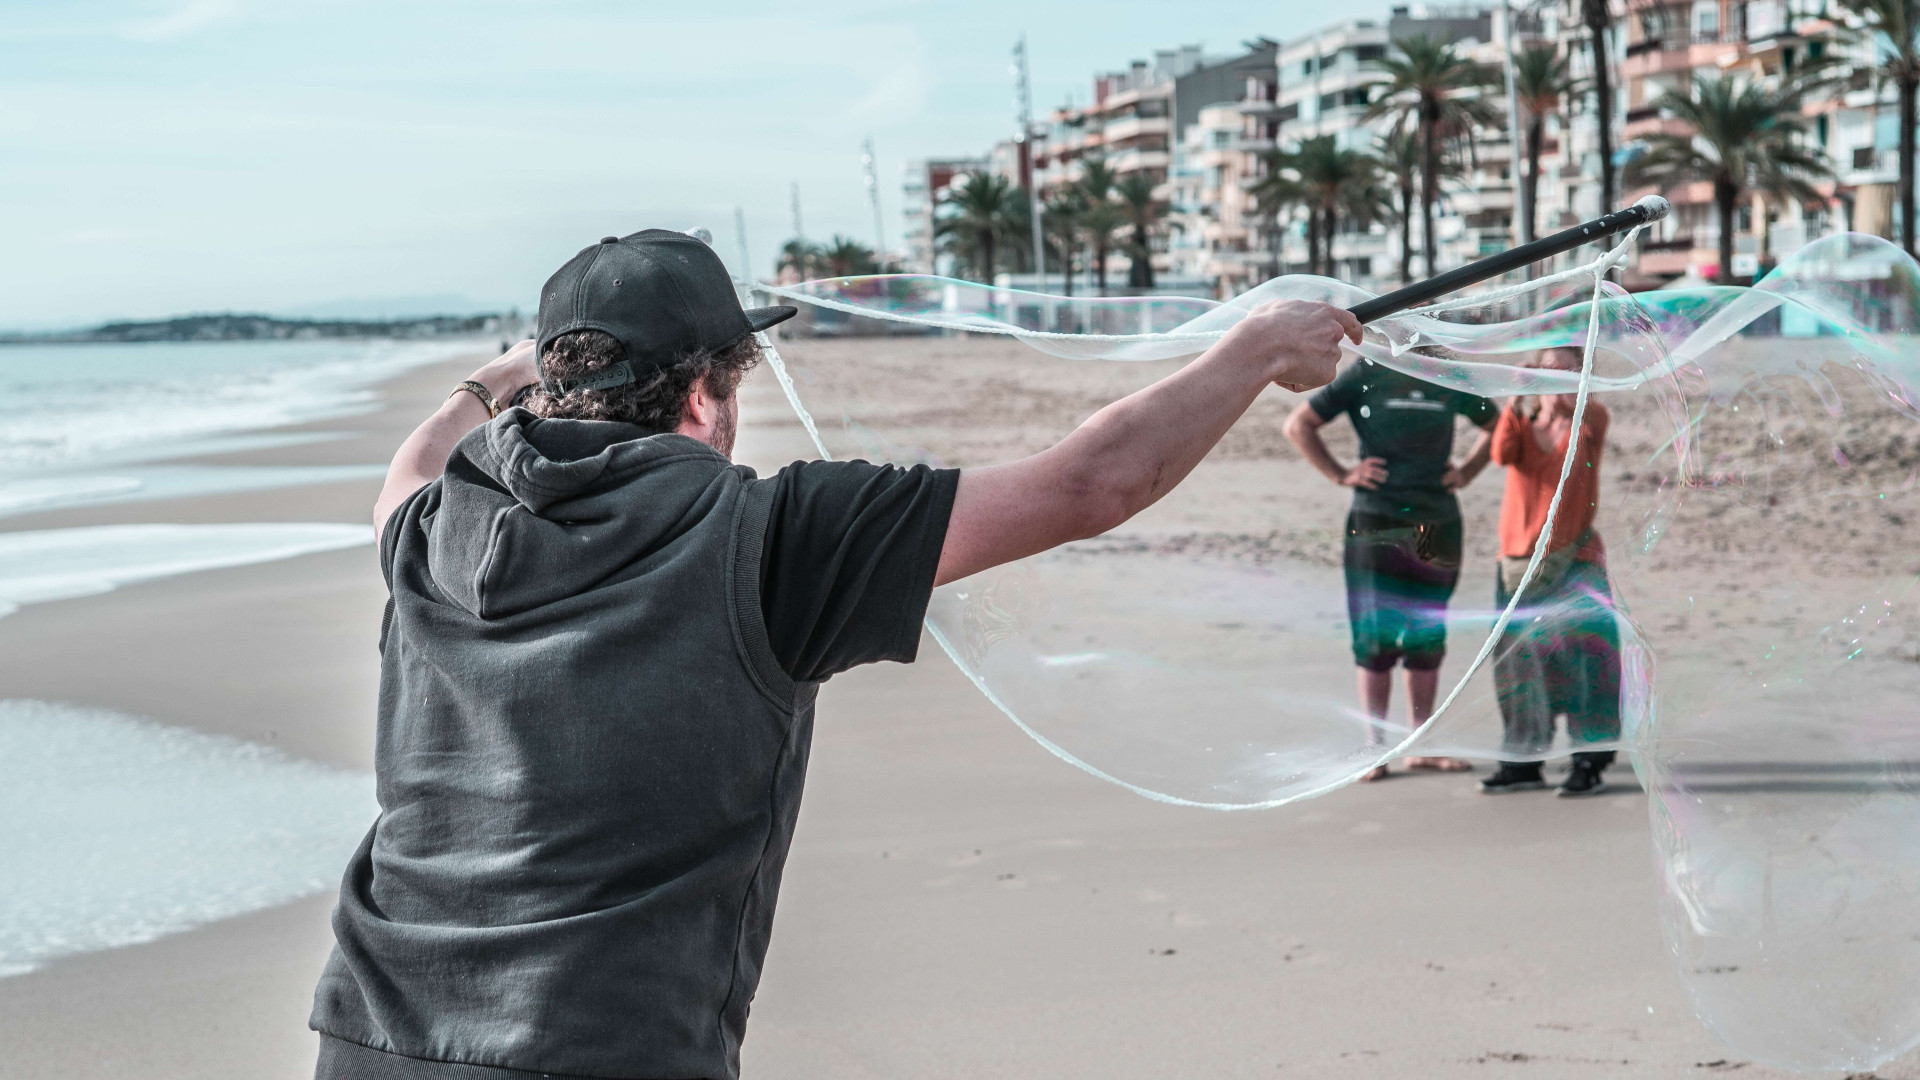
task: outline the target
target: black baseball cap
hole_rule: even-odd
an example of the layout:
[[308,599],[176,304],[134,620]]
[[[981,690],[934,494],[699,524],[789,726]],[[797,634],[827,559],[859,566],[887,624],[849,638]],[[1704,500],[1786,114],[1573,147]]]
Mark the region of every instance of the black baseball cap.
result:
[[542,354],[553,339],[568,332],[591,329],[611,334],[625,346],[626,359],[606,372],[563,386],[541,370],[541,386],[556,396],[568,390],[606,388],[632,382],[648,372],[676,364],[691,354],[723,351],[751,333],[762,331],[797,314],[796,307],[782,306],[743,309],[730,276],[717,254],[702,240],[683,232],[650,228],[624,237],[609,236],[581,251],[545,282],[539,306],[536,349]]

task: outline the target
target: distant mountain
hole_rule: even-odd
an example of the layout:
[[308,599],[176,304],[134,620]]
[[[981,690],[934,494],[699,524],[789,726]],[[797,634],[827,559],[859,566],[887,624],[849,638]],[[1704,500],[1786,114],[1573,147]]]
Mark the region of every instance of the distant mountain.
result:
[[515,304],[478,301],[461,294],[448,293],[413,296],[378,298],[345,299],[280,309],[271,314],[286,319],[369,321],[412,320],[438,316],[458,316],[500,313],[514,310]]
[[81,330],[0,335],[0,343],[109,342],[152,342],[366,338],[425,338],[438,336],[507,333],[517,332],[522,321],[515,313],[490,313],[365,320],[292,318],[246,313],[199,314],[160,320],[115,322]]

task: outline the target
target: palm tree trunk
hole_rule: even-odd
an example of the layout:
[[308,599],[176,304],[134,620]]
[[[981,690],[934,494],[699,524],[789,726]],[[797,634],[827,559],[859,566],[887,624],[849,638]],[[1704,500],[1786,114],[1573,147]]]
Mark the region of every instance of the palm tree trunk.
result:
[[1306,227],[1308,246],[1308,274],[1321,275],[1320,230],[1320,212],[1317,207],[1309,206]]
[[1325,211],[1324,218],[1325,238],[1323,247],[1326,266],[1325,275],[1331,277],[1338,277],[1338,265],[1334,253],[1334,246],[1337,229],[1337,208],[1330,207]]
[[1716,285],[1732,285],[1732,265],[1734,246],[1734,222],[1738,192],[1732,183],[1721,180],[1714,183],[1714,194],[1720,229],[1719,242],[1719,255],[1720,265],[1715,281]]
[[1901,246],[1910,256],[1916,252],[1915,192],[1916,114],[1916,91],[1920,89],[1920,80],[1905,78],[1898,82],[1899,131],[1898,140],[1898,198],[1902,217]]
[[1099,294],[1104,298],[1108,293],[1108,266],[1109,242],[1107,238],[1101,237],[1095,240],[1094,256],[1096,278]]
[[995,258],[995,238],[992,229],[982,229],[979,233],[979,239],[982,267],[981,281],[985,284],[992,285],[994,280]]
[[1601,214],[1613,212],[1615,199],[1615,168],[1613,163],[1612,130],[1613,99],[1608,58],[1607,35],[1610,24],[1609,0],[1582,0],[1583,21],[1589,30],[1598,126],[1598,149],[1601,178]]
[[1421,200],[1425,273],[1430,277],[1437,274],[1437,245],[1434,233],[1433,214],[1437,198],[1437,186],[1439,166],[1439,153],[1436,145],[1439,107],[1436,102],[1422,109],[1422,159]]
[[1411,263],[1412,259],[1411,238],[1411,216],[1414,198],[1414,192],[1409,178],[1400,188],[1400,253],[1399,276],[1401,285],[1411,284]]
[[1530,118],[1526,134],[1525,156],[1526,160],[1526,171],[1521,180],[1522,203],[1520,241],[1525,244],[1536,239],[1538,175],[1545,118],[1535,115]]

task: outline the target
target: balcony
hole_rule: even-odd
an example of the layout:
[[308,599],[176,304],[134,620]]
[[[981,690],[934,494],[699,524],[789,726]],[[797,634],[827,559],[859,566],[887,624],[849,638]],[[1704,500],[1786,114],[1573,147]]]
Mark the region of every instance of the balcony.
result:
[[1654,43],[1655,47],[1636,52],[1630,48],[1620,65],[1621,77],[1627,80],[1670,72],[1678,72],[1719,65],[1722,60],[1736,56],[1741,46],[1737,39],[1718,40],[1727,35],[1707,35],[1714,40],[1695,41],[1673,38]]
[[1103,128],[1104,139],[1110,145],[1123,143],[1129,140],[1146,136],[1164,138],[1170,133],[1172,122],[1169,117],[1132,117],[1110,121]]
[[1126,150],[1109,156],[1106,161],[1117,174],[1123,174],[1146,170],[1158,170],[1163,172],[1169,168],[1171,161],[1171,154],[1164,150]]

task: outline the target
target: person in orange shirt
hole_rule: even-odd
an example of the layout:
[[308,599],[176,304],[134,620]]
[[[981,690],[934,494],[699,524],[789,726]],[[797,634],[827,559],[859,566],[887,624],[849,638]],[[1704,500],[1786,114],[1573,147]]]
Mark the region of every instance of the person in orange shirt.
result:
[[[1620,736],[1620,664],[1618,636],[1602,541],[1594,526],[1599,502],[1600,464],[1610,419],[1607,407],[1590,398],[1580,425],[1577,455],[1551,528],[1547,549],[1495,652],[1494,679],[1504,727],[1503,752],[1513,757],[1480,784],[1490,794],[1545,788],[1541,760],[1551,749],[1556,717],[1565,715],[1569,740],[1575,747],[1611,742]],[[1573,429],[1574,393],[1515,399],[1501,414],[1489,436],[1491,460],[1507,469],[1498,533],[1501,553],[1495,598],[1503,609],[1517,589],[1543,530],[1566,461]],[[1604,770],[1615,758],[1612,750],[1576,750],[1559,795],[1571,798],[1596,794],[1605,789]],[[1580,349],[1544,350],[1533,366],[1578,371],[1581,364]]]

